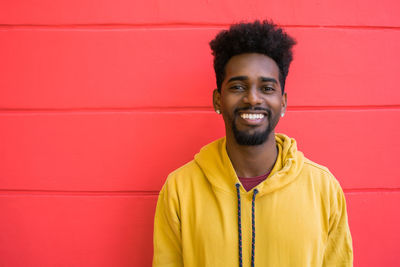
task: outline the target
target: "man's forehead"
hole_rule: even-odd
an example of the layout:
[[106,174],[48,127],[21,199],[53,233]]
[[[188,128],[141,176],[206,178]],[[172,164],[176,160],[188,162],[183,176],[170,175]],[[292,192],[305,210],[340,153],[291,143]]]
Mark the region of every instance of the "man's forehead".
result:
[[274,77],[278,77],[279,73],[279,69],[275,61],[271,58],[263,54],[253,53],[247,53],[234,56],[229,60],[225,67],[225,78],[229,80],[231,78],[235,76],[252,77],[257,77],[261,79],[263,77],[267,78]]

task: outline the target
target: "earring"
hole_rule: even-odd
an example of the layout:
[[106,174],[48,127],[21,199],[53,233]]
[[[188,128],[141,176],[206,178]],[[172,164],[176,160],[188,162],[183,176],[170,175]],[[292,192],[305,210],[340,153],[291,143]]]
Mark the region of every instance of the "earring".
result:
[[284,117],[285,113],[283,111],[281,114],[281,117]]
[[220,110],[218,108],[216,111],[217,114],[221,114]]

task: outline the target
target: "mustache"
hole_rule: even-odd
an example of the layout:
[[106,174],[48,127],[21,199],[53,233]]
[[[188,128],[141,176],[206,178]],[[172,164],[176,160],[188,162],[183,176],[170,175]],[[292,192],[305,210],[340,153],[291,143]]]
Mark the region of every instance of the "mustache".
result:
[[261,107],[254,106],[256,107],[248,106],[250,107],[246,107],[236,108],[234,111],[235,115],[239,115],[237,114],[241,111],[263,111],[267,113],[269,118],[271,113],[270,109]]

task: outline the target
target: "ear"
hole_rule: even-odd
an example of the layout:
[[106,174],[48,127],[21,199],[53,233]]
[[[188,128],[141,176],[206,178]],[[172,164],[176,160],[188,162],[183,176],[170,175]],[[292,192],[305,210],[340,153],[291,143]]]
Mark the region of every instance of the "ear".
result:
[[219,91],[217,90],[219,89],[214,89],[213,94],[213,104],[214,110],[218,113],[219,110],[221,113],[221,95]]
[[287,103],[287,94],[286,92],[282,95],[281,106],[281,113],[284,114],[286,113]]

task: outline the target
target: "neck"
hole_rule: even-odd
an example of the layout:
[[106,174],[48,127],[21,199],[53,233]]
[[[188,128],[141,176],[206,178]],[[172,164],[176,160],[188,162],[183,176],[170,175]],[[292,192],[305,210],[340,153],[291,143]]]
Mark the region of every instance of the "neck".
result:
[[275,163],[276,159],[278,155],[278,151],[276,145],[274,131],[268,137],[268,138],[263,144],[255,146],[245,146],[237,144],[236,139],[232,136],[227,136],[226,148],[229,157],[235,170],[237,175],[241,177],[253,177],[260,176],[267,173],[271,171]]

